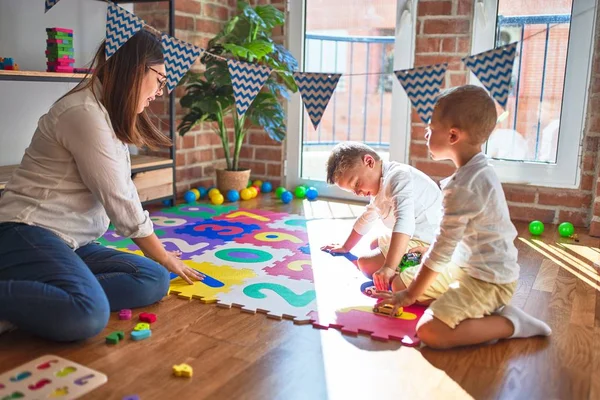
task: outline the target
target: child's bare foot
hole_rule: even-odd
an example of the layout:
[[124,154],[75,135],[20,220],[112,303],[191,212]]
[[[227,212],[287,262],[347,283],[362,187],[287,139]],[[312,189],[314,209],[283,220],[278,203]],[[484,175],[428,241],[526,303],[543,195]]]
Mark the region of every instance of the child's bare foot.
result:
[[546,323],[531,316],[520,309],[510,305],[507,305],[497,314],[508,319],[514,325],[514,332],[510,338],[523,338],[541,335],[542,336],[549,336],[552,332],[551,328]]

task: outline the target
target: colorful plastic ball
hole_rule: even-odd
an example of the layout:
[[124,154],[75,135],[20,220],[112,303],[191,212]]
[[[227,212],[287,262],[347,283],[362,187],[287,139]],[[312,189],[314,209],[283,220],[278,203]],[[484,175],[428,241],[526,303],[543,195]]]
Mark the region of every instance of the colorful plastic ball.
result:
[[562,222],[558,227],[558,231],[560,236],[563,237],[571,237],[574,233],[574,227],[572,223],[568,222]]
[[252,198],[252,191],[248,188],[246,188],[241,190],[240,195],[243,200],[248,200]]
[[240,194],[235,190],[229,190],[227,193],[227,200],[230,202],[237,202],[240,198]]
[[248,188],[252,186],[253,184],[252,180],[248,180],[247,187]]
[[306,188],[302,186],[297,186],[295,189],[295,196],[300,199],[304,198],[306,194]]
[[162,203],[163,205],[168,206],[170,207],[172,203],[172,200],[168,199],[167,200],[163,200]]
[[277,198],[281,198],[281,196],[286,190],[285,188],[280,186],[275,190],[275,194]]
[[535,220],[529,224],[529,230],[532,235],[541,235],[544,231],[544,225],[541,221]]
[[217,194],[221,194],[219,190],[220,189],[215,188],[213,188],[208,192],[209,198],[213,199],[212,198],[213,196]]
[[318,192],[316,188],[312,187],[310,187],[306,192],[306,198],[310,201],[311,201],[315,200],[318,196]]
[[256,189],[258,195],[259,194],[261,193],[261,187],[259,186],[253,185],[252,187]]
[[196,190],[198,190],[200,195],[200,199],[205,198],[208,193],[207,189],[203,187],[200,187]]
[[269,182],[263,182],[261,186],[261,191],[264,193],[270,193],[272,190],[272,184]]
[[252,186],[248,188],[247,188],[251,193],[252,197],[250,198],[254,198],[257,197],[258,193],[257,188],[253,186]]
[[211,198],[211,203],[215,205],[219,205],[223,204],[224,200],[224,198],[222,194],[218,193],[216,194],[214,194]]
[[200,197],[200,192],[196,189],[194,188],[189,190],[194,193],[196,195],[196,199],[197,201]]
[[252,185],[252,186],[256,186],[258,187],[262,186],[263,182],[262,180],[255,180]]
[[282,202],[286,204],[291,202],[293,200],[293,196],[291,192],[287,191],[285,191],[285,192],[281,194],[281,198]]
[[194,192],[190,191],[186,191],[184,195],[184,200],[189,204],[194,203],[196,200],[196,196]]

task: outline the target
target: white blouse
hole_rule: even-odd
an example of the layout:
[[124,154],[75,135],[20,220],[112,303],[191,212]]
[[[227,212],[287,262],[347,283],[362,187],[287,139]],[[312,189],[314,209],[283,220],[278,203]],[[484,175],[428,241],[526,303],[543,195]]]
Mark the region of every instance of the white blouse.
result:
[[[143,210],[136,188],[131,180],[131,166],[128,147],[115,136],[107,110],[95,98],[90,87],[63,98],[53,105],[49,112],[41,117],[31,143],[26,150],[20,165],[7,184],[0,200],[0,222],[19,222],[45,228],[55,233],[75,250],[97,239],[106,232],[111,220],[119,235],[131,238],[150,236],[153,232],[153,225],[147,212]],[[101,93],[97,85],[94,92]]]

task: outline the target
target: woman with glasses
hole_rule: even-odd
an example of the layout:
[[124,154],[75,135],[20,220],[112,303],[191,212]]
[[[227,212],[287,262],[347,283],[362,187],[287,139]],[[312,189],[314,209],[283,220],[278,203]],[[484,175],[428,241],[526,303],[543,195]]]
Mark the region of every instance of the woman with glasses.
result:
[[[143,28],[107,60],[103,42],[94,58],[94,73],[55,103],[48,112],[39,119],[37,129],[20,165],[8,183],[0,200],[0,324],[0,331],[14,326],[42,337],[58,341],[82,340],[97,335],[107,324],[110,311],[147,306],[158,301],[166,295],[169,285],[169,271],[176,273],[189,283],[203,278],[201,274],[183,264],[176,253],[167,252],[153,231],[153,225],[147,212],[143,210],[132,179],[128,144],[154,149],[171,145],[171,141],[153,126],[145,110],[156,96],[161,96],[166,80],[162,50],[159,38]],[[118,234],[133,240],[147,257],[122,252],[102,246],[95,241],[107,231],[110,220]]]

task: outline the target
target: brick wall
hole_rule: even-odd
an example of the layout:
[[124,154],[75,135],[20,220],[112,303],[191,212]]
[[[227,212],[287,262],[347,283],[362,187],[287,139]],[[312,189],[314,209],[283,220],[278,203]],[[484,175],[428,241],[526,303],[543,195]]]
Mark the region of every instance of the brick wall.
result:
[[[177,134],[176,169],[177,192],[180,197],[186,190],[201,185],[211,185],[215,183],[215,170],[226,166],[223,149],[219,138],[214,132],[212,123],[202,123],[182,137]],[[236,0],[223,1],[215,0],[175,0],[175,37],[201,47],[206,47],[208,42],[236,12]],[[268,135],[258,128],[252,128],[247,135],[241,152],[240,167],[252,168],[252,178],[268,179],[276,186],[281,183],[283,148],[282,144],[269,139]],[[134,13],[152,26],[164,32],[168,32],[168,7],[166,2],[162,3],[141,3],[135,5]],[[168,97],[157,99],[150,106],[155,115],[154,121],[164,132],[168,134]],[[178,125],[184,113],[178,102],[184,93],[183,88],[176,88],[176,125]],[[283,10],[283,0],[261,1],[253,0],[250,4],[274,4]],[[192,69],[201,71],[203,68],[198,60]],[[279,30],[276,39],[283,42],[282,30]]]
[[[594,200],[594,194],[600,194],[599,177],[598,146],[600,138],[600,117],[594,111],[600,109],[600,42],[597,35],[592,81],[583,149],[581,186],[577,189],[571,190],[562,189],[558,190],[540,187],[508,184],[503,185],[513,219],[529,221],[535,219],[550,223],[569,221],[578,226],[586,226],[591,223],[591,234],[600,235],[600,197]],[[417,36],[416,44],[415,65],[419,66],[443,62],[454,62],[469,54],[473,21],[473,0],[458,0],[436,1],[420,0],[418,7]],[[450,163],[434,162],[429,158],[424,137],[425,126],[413,111],[412,122],[412,133],[410,149],[410,163],[438,180],[453,173],[454,167]],[[458,86],[467,82],[468,72],[462,63],[457,63],[448,70],[444,87]]]

